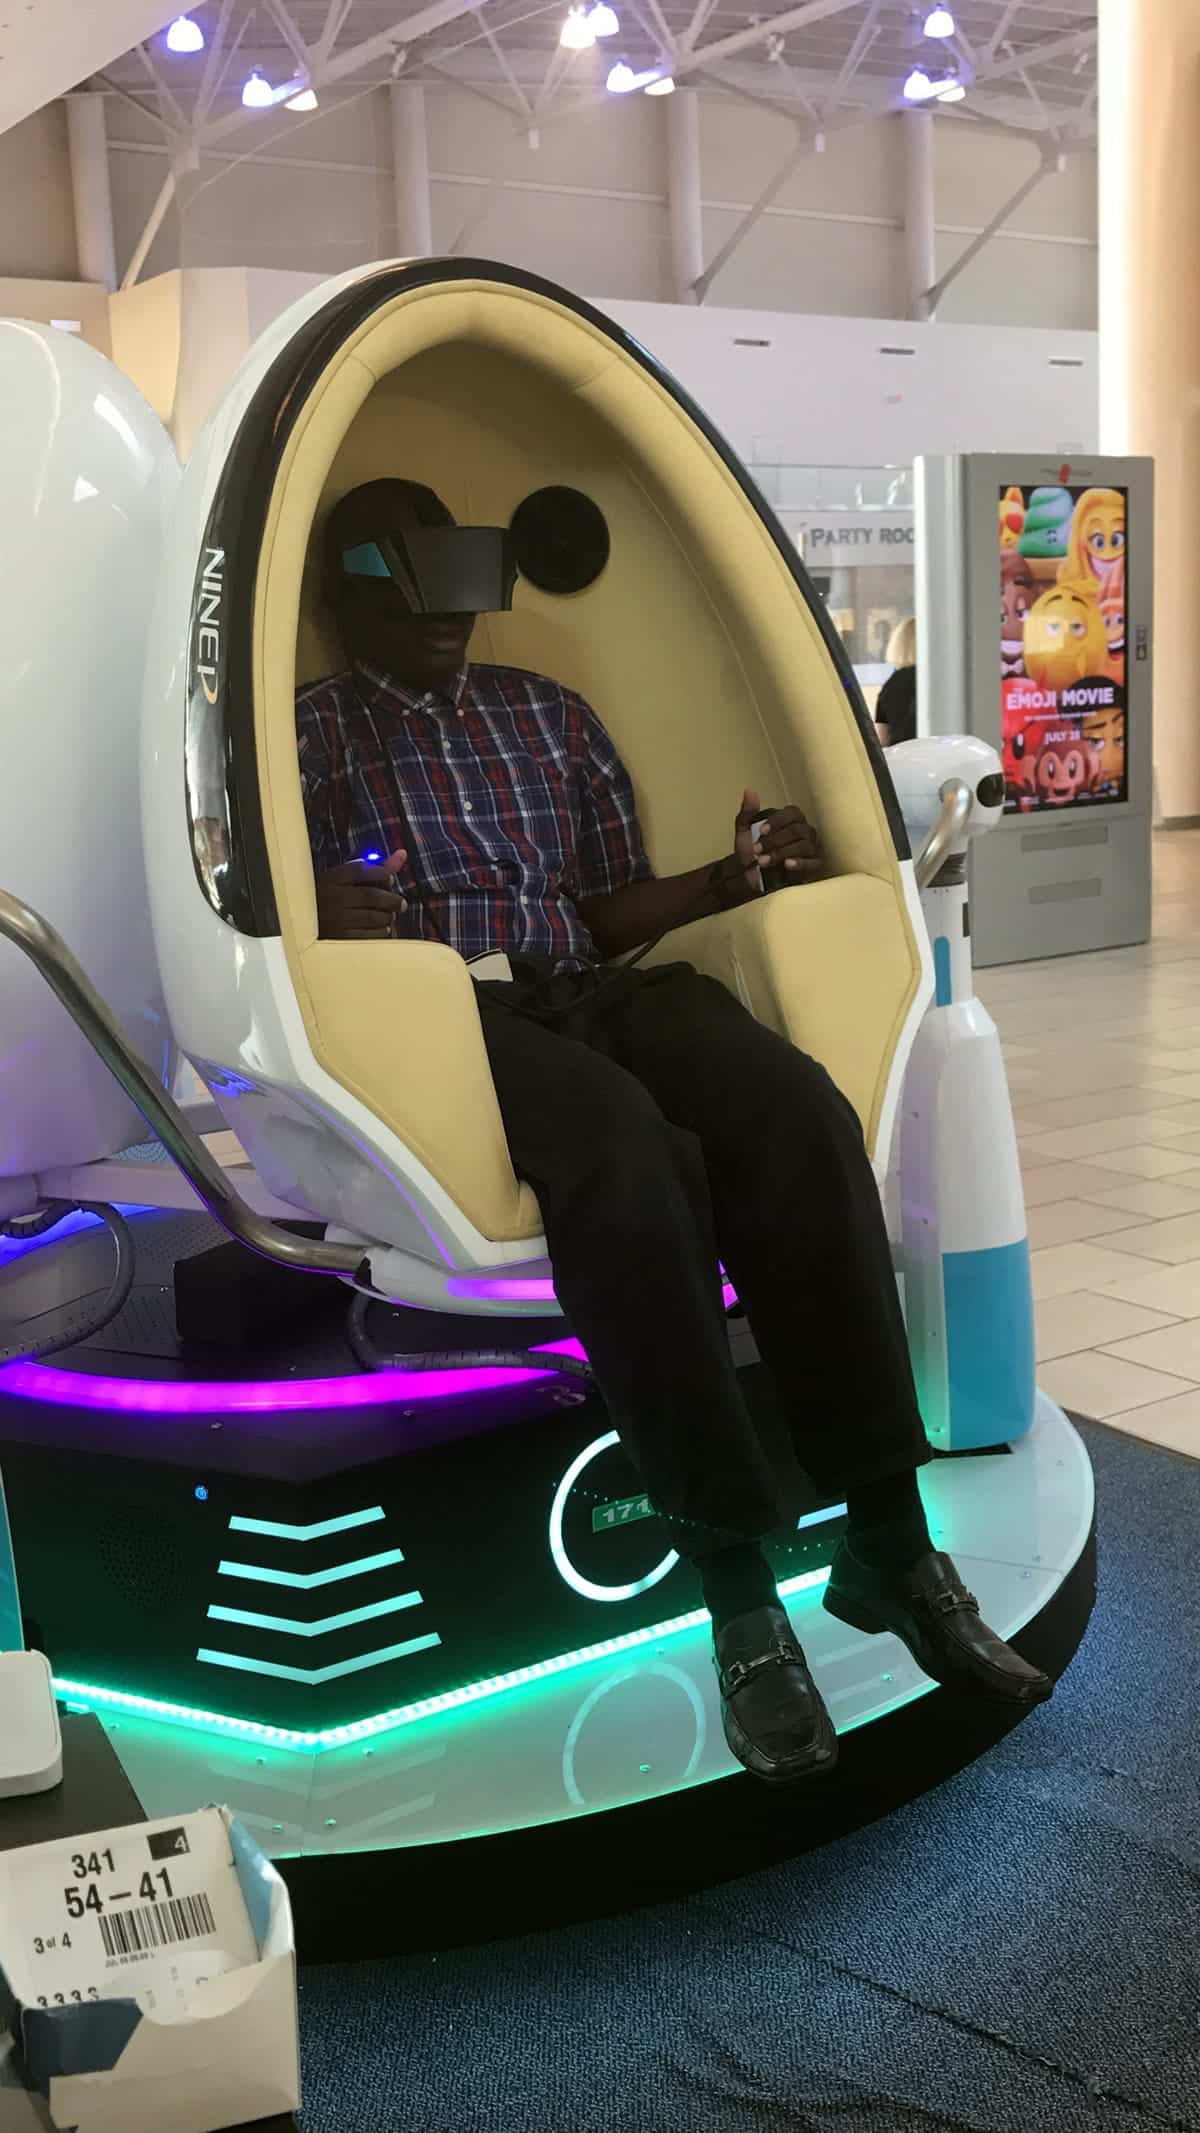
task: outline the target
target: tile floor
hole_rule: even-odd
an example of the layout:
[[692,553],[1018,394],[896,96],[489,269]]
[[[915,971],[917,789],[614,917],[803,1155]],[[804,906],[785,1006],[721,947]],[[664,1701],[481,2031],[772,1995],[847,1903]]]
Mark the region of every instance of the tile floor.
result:
[[1147,946],[981,972],[977,984],[1004,1042],[1026,1188],[1037,1317],[1039,1382],[1060,1403],[1135,1435],[1200,1458],[1200,831],[1163,834],[1155,839],[1155,933]]

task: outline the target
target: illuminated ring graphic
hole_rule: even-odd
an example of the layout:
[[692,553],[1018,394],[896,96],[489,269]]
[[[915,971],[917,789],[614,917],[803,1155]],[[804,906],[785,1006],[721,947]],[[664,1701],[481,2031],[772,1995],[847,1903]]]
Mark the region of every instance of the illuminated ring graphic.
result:
[[619,1602],[636,1596],[660,1583],[680,1561],[677,1551],[670,1550],[653,1570],[640,1580],[618,1585],[603,1585],[584,1578],[570,1561],[563,1539],[563,1521],[566,1502],[571,1490],[591,1460],[600,1453],[618,1444],[618,1433],[613,1430],[596,1439],[572,1461],[559,1484],[552,1505],[549,1522],[549,1544],[553,1560],[563,1580],[582,1596],[598,1602]]
[[694,1719],[694,1740],[685,1770],[677,1783],[682,1786],[690,1781],[698,1768],[707,1741],[707,1717],[704,1702],[696,1683],[681,1669],[665,1661],[652,1661],[647,1663],[629,1665],[613,1676],[597,1685],[584,1700],[573,1718],[564,1743],[562,1758],[562,1775],[564,1790],[574,1807],[586,1808],[587,1802],[575,1777],[575,1753],[582,1730],[592,1712],[606,1695],[640,1675],[648,1673],[681,1687],[691,1707]]

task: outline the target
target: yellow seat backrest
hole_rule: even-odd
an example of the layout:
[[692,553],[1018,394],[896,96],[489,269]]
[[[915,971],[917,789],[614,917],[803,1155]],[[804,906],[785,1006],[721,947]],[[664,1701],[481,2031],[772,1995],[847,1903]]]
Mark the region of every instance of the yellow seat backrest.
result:
[[256,726],[267,838],[289,960],[311,1045],[326,1070],[379,1113],[490,1238],[535,1234],[537,1207],[512,1176],[464,965],[435,945],[320,943],[295,752],[293,686],[345,664],[321,607],[313,535],[330,503],[358,482],[389,472],[433,485],[462,522],[506,524],[525,495],[550,482],[582,488],[605,512],[613,545],[607,569],[586,592],[562,599],[519,582],[512,613],[481,618],[471,655],[543,671],[586,695],[609,728],[633,776],[649,848],[658,872],[681,870],[728,852],[743,786],[756,786],[767,804],[798,801],[821,829],[833,876],[801,913],[802,890],[688,935],[686,952],[718,969],[762,1015],[823,1060],[855,1104],[873,1140],[898,1037],[919,987],[921,967],[880,792],[839,674],[787,563],[728,463],[660,380],[599,328],[543,293],[483,281],[436,284],[402,292],[347,341],[313,390],[284,456],[266,529],[256,619]]

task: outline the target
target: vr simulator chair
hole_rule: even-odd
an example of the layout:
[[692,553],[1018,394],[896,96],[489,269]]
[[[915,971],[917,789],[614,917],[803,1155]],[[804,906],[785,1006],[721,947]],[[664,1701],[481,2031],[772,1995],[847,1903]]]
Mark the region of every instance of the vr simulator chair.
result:
[[[342,1278],[368,1297],[468,1320],[549,1320],[556,1305],[535,1196],[512,1172],[467,965],[438,943],[320,940],[294,730],[295,688],[346,664],[323,595],[319,536],[332,504],[358,483],[390,474],[432,486],[464,526],[513,527],[521,571],[511,611],[481,617],[470,654],[547,673],[592,702],[631,770],[652,861],[666,874],[725,852],[742,787],[801,804],[822,834],[830,875],[672,932],[653,954],[693,961],[826,1067],[857,1108],[898,1238],[902,1220],[895,1145],[907,1064],[933,992],[929,941],[894,788],[842,650],[790,544],[725,444],[646,353],[590,307],[533,277],[471,261],[374,267],[313,290],[252,348],[177,485],[170,444],[128,385],[95,354],[44,329],[0,327],[0,367],[17,380],[20,415],[1,416],[5,449],[28,473],[22,523],[29,656],[44,725],[13,685],[3,712],[24,747],[28,791],[57,790],[70,764],[81,861],[58,868],[23,796],[4,792],[6,894],[0,893],[0,1215],[36,1223],[46,1200],[206,1206],[230,1234],[282,1267]],[[121,1377],[19,1361],[0,1374],[0,1439],[28,1601],[95,1700],[132,1686],[155,1707],[316,1745],[482,1693],[695,1605],[695,1591],[651,1524],[598,1534],[593,1505],[638,1488],[597,1398],[554,1377],[459,1371],[439,1385],[399,1369],[347,1378],[344,1354],[307,1379],[179,1382],[179,1366]],[[260,1588],[235,1592],[222,1536],[245,1521],[284,1557],[368,1516],[403,1539],[401,1593],[334,1619],[316,1594],[301,1625],[264,1615]],[[48,596],[68,538],[90,600],[121,592],[127,619],[119,658],[98,668],[69,602]],[[89,1513],[71,1544],[85,1586],[74,1596],[56,1580],[64,1548],[54,1446],[88,1460]],[[128,667],[148,640],[141,746],[141,825],[154,953],[143,952]],[[161,1529],[170,1558],[158,1589],[111,1569],[115,1531]],[[921,777],[939,867],[952,829],[964,842],[975,798],[945,802],[949,760]],[[61,1082],[51,1100],[19,1070],[21,1050],[49,1074],[69,1042],[74,1090],[107,1092],[90,1130]],[[810,1581],[835,1538],[828,1523],[787,1540],[778,1568]],[[168,1095],[176,1045],[202,1076],[217,1110],[189,1116]],[[140,1130],[110,1092],[111,1069],[170,1157],[134,1166],[118,1153]],[[1044,1469],[1031,1457],[1014,1486],[1013,1531],[1033,1530]],[[1090,1480],[1079,1479],[1079,1512],[1047,1595],[1090,1532]],[[200,1462],[202,1515],[176,1508],[181,1461]],[[914,1177],[915,1217],[936,1243],[936,1183]],[[1021,1437],[1032,1420],[1032,1374],[1007,1427],[974,1443]],[[358,1620],[414,1604],[413,1635]],[[1009,1634],[1040,1585],[990,1610]],[[95,820],[88,782],[108,776],[109,819]],[[99,394],[116,459],[95,458]],[[237,1135],[231,1154],[198,1129],[221,1122]],[[121,1009],[115,1020],[71,948]],[[106,1593],[104,1613],[79,1605],[82,1589]]]

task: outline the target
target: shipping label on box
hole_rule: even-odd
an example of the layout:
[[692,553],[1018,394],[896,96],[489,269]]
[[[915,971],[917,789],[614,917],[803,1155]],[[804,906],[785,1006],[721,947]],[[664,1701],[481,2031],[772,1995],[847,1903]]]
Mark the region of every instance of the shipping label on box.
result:
[[298,2047],[290,1911],[282,1881],[228,1810],[213,1810],[0,1855],[0,2011],[20,2040],[27,2086],[48,2098],[54,2123],[90,2133],[117,2126],[125,2133],[197,2133],[294,2108],[298,2100]]
[[25,2008],[63,2008],[117,1996],[134,1998],[141,2011],[162,2021],[187,2018],[190,1990],[204,1979],[257,1962],[258,1953],[226,1828],[218,1814],[106,1833],[102,1837],[30,1847],[0,1857],[0,1916],[3,1920],[2,1962],[10,1990]]

